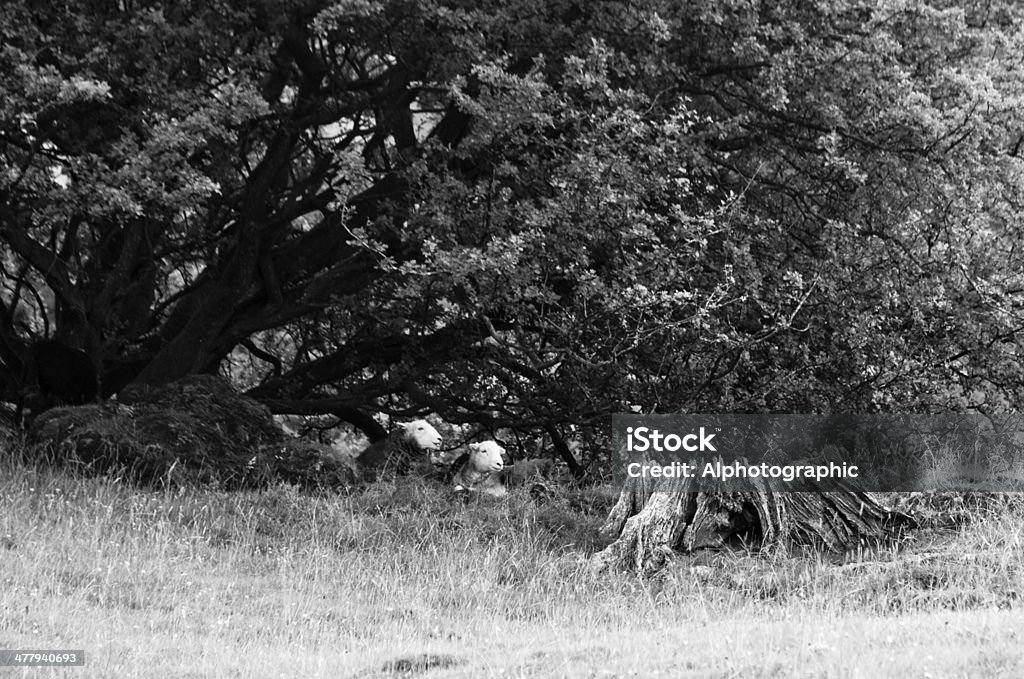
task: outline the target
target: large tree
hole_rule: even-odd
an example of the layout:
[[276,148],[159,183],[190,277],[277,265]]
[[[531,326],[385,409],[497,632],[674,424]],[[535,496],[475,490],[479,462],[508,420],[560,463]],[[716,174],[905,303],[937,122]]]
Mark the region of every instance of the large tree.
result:
[[547,434],[567,457],[565,425],[600,432],[612,411],[811,411],[1015,405],[1022,388],[1014,334],[1021,327],[1020,202],[1020,15],[1013,3],[863,2],[491,2],[408,0],[44,3],[16,0],[0,6],[0,380],[6,401],[18,396],[28,344],[47,335],[83,349],[100,365],[104,395],[133,382],[163,383],[185,375],[226,370],[278,412],[331,413],[379,437],[374,415],[437,412],[449,420]]

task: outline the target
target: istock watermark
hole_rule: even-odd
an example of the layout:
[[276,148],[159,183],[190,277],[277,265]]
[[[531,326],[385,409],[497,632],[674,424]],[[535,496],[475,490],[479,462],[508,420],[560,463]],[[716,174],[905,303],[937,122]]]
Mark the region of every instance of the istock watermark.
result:
[[704,426],[699,428],[699,433],[692,433],[681,435],[673,433],[663,434],[660,430],[643,426],[635,428],[631,427],[626,428],[628,450],[635,452],[645,452],[649,450],[675,452],[682,450],[690,452],[705,451],[717,452],[712,442],[715,433],[706,434]]
[[748,489],[753,485],[771,483],[776,490],[823,491],[851,485],[867,491],[1024,491],[1024,416],[1015,414],[998,416],[964,415],[622,415],[613,417],[613,441],[617,458],[615,469],[620,479],[683,480],[702,490],[727,490]]

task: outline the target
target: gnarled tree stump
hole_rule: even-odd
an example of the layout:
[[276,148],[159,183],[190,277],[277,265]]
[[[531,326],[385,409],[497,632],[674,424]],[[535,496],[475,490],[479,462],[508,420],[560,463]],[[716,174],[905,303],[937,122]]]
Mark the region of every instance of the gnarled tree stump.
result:
[[809,482],[789,482],[760,478],[732,481],[728,491],[719,483],[703,481],[699,478],[657,478],[638,477],[627,480],[602,530],[603,534],[616,540],[593,557],[592,565],[599,570],[623,570],[648,575],[662,568],[673,553],[738,543],[767,547],[786,544],[813,545],[832,551],[842,551],[862,544],[896,538],[914,522],[909,515],[883,507],[871,494],[846,485],[838,485],[826,492]]

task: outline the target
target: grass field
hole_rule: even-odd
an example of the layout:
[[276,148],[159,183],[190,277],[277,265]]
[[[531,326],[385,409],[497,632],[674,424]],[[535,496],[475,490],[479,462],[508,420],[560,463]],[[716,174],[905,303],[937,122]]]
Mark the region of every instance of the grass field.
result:
[[88,663],[82,668],[0,668],[0,676],[137,677],[901,677],[1024,677],[1024,532],[1019,514],[991,511],[960,531],[924,531],[901,547],[837,559],[816,554],[759,556],[722,553],[683,557],[654,580],[590,574],[586,557],[603,545],[596,534],[609,502],[610,491],[567,491],[541,504],[516,493],[504,501],[462,504],[424,480],[380,485],[347,496],[309,496],[286,487],[255,493],[138,490],[112,478],[87,479],[25,465],[9,455],[0,461],[0,648],[84,649]]

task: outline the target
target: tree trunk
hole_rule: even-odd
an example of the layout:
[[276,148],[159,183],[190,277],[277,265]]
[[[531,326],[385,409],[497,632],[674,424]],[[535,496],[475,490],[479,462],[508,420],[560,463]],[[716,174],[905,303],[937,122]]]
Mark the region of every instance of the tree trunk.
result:
[[598,570],[621,570],[648,575],[660,570],[676,552],[689,552],[703,548],[745,544],[765,548],[786,545],[811,545],[831,551],[841,551],[862,544],[895,538],[914,522],[908,515],[885,508],[870,494],[845,485],[826,492],[810,483],[786,482],[775,479],[747,479],[724,490],[721,483],[703,481],[699,478],[639,478],[628,479],[601,532],[615,541],[593,557],[592,565]]

